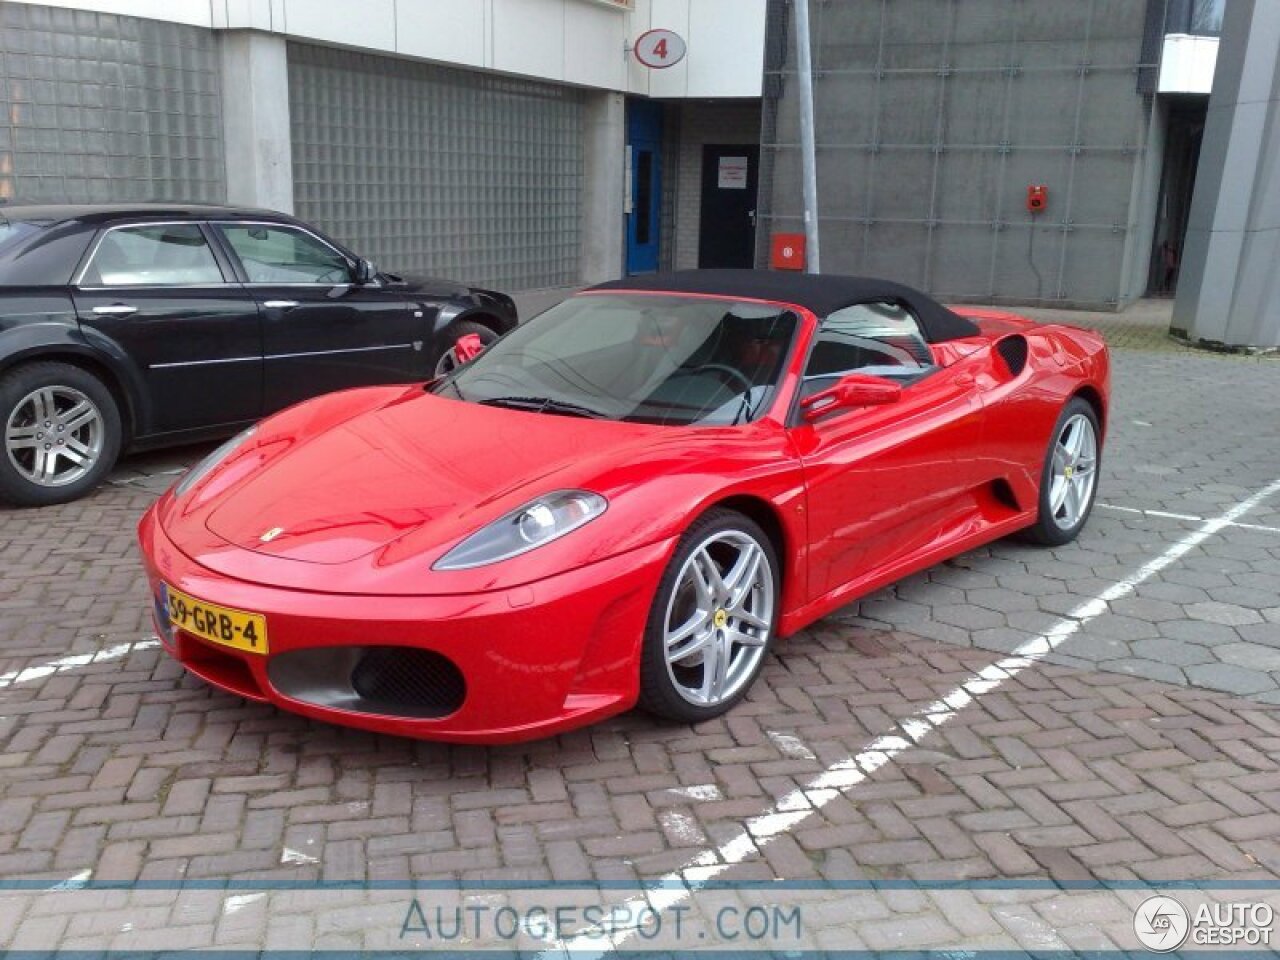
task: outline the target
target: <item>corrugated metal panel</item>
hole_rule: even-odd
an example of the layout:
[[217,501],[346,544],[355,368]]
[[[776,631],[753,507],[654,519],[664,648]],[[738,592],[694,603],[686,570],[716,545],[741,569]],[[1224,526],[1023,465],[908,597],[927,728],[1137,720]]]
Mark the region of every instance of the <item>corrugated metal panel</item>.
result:
[[580,276],[583,168],[583,95],[576,89],[291,42],[288,49],[295,207],[297,215],[321,225],[392,272],[431,273],[513,290],[575,284]]
[[216,39],[212,31],[158,21],[10,2],[0,4],[0,176],[0,199],[82,202],[160,200],[221,201],[225,196]]

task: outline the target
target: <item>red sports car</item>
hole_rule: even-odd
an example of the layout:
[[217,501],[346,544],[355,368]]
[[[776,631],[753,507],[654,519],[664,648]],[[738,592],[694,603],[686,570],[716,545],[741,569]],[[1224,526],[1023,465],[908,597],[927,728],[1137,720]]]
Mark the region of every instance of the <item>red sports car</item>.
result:
[[188,670],[227,691],[334,723],[439,740],[501,742],[549,735],[640,705],[665,718],[695,722],[724,713],[747,693],[774,641],[876,588],[979,544],[1022,530],[1041,543],[1061,544],[1077,536],[1093,504],[1108,399],[1109,360],[1097,334],[990,311],[945,308],[912,289],[879,280],[742,271],[693,271],[610,282],[578,294],[514,330],[466,364],[432,383],[348,390],[299,404],[260,423],[209,455],[146,513],[139,531],[163,644]]

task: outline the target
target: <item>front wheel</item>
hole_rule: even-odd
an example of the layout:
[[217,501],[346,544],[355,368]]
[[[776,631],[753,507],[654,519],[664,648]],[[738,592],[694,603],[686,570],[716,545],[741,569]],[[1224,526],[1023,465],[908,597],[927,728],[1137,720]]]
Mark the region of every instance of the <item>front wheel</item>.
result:
[[84,495],[102,480],[115,461],[121,446],[121,419],[115,402],[108,388],[90,372],[63,362],[35,362],[16,368],[0,378],[0,415],[3,419],[4,454],[0,458],[0,499],[21,506],[40,506],[67,502]]
[[756,523],[735,511],[715,509],[697,521],[684,534],[660,583],[647,624],[642,650],[640,706],[663,718],[684,722],[700,722],[723,714],[742,699],[759,674],[775,631],[780,597],[778,559],[770,539]]
[[1037,523],[1026,532],[1030,540],[1046,545],[1062,545],[1075,539],[1089,516],[1096,495],[1099,460],[1099,423],[1093,406],[1077,396],[1066,404],[1055,426],[1043,466]]

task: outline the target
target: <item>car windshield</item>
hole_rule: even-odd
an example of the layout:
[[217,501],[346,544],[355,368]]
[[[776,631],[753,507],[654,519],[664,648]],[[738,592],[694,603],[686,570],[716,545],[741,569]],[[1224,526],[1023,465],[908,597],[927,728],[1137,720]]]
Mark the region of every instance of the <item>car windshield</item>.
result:
[[793,313],[781,307],[723,299],[669,295],[590,294],[571,298],[520,326],[467,365],[432,387],[433,392],[467,401],[554,414],[672,425],[726,425],[748,422],[761,415],[777,381],[798,323]]
[[48,223],[41,223],[17,220],[12,221],[4,218],[0,213],[0,253],[2,253],[25,238],[47,227]]

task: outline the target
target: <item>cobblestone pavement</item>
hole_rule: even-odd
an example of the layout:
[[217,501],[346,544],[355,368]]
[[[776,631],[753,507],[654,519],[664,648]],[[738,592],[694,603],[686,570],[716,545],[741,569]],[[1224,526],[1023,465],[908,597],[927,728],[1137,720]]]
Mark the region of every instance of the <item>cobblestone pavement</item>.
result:
[[[324,726],[209,690],[148,643],[148,599],[135,554],[132,528],[142,510],[202,448],[131,458],[94,497],[65,507],[0,514],[0,877],[103,880],[237,878],[308,880],[628,880],[659,876],[739,844],[723,879],[1033,878],[1167,880],[1280,878],[1280,710],[1280,562],[1280,492],[1208,537],[1081,626],[1050,656],[959,705],[949,719],[848,784],[823,792],[805,787],[989,665],[1280,477],[1280,419],[1274,415],[1280,364],[1267,360],[1125,347],[1115,353],[1115,399],[1098,507],[1079,543],[1049,551],[1004,541],[970,553],[865,599],[781,645],[749,700],[724,719],[692,728],[660,724],[639,713],[541,743],[489,749],[411,742]],[[841,936],[842,949],[968,942],[989,946],[1099,947],[1120,936],[1097,917],[974,908],[970,892],[887,892]],[[101,947],[105,937],[64,918],[43,931],[66,946]],[[217,923],[193,920],[163,945],[212,943]],[[795,816],[786,830],[762,834],[754,824],[783,802]],[[295,947],[321,942],[317,930],[299,927]]]

